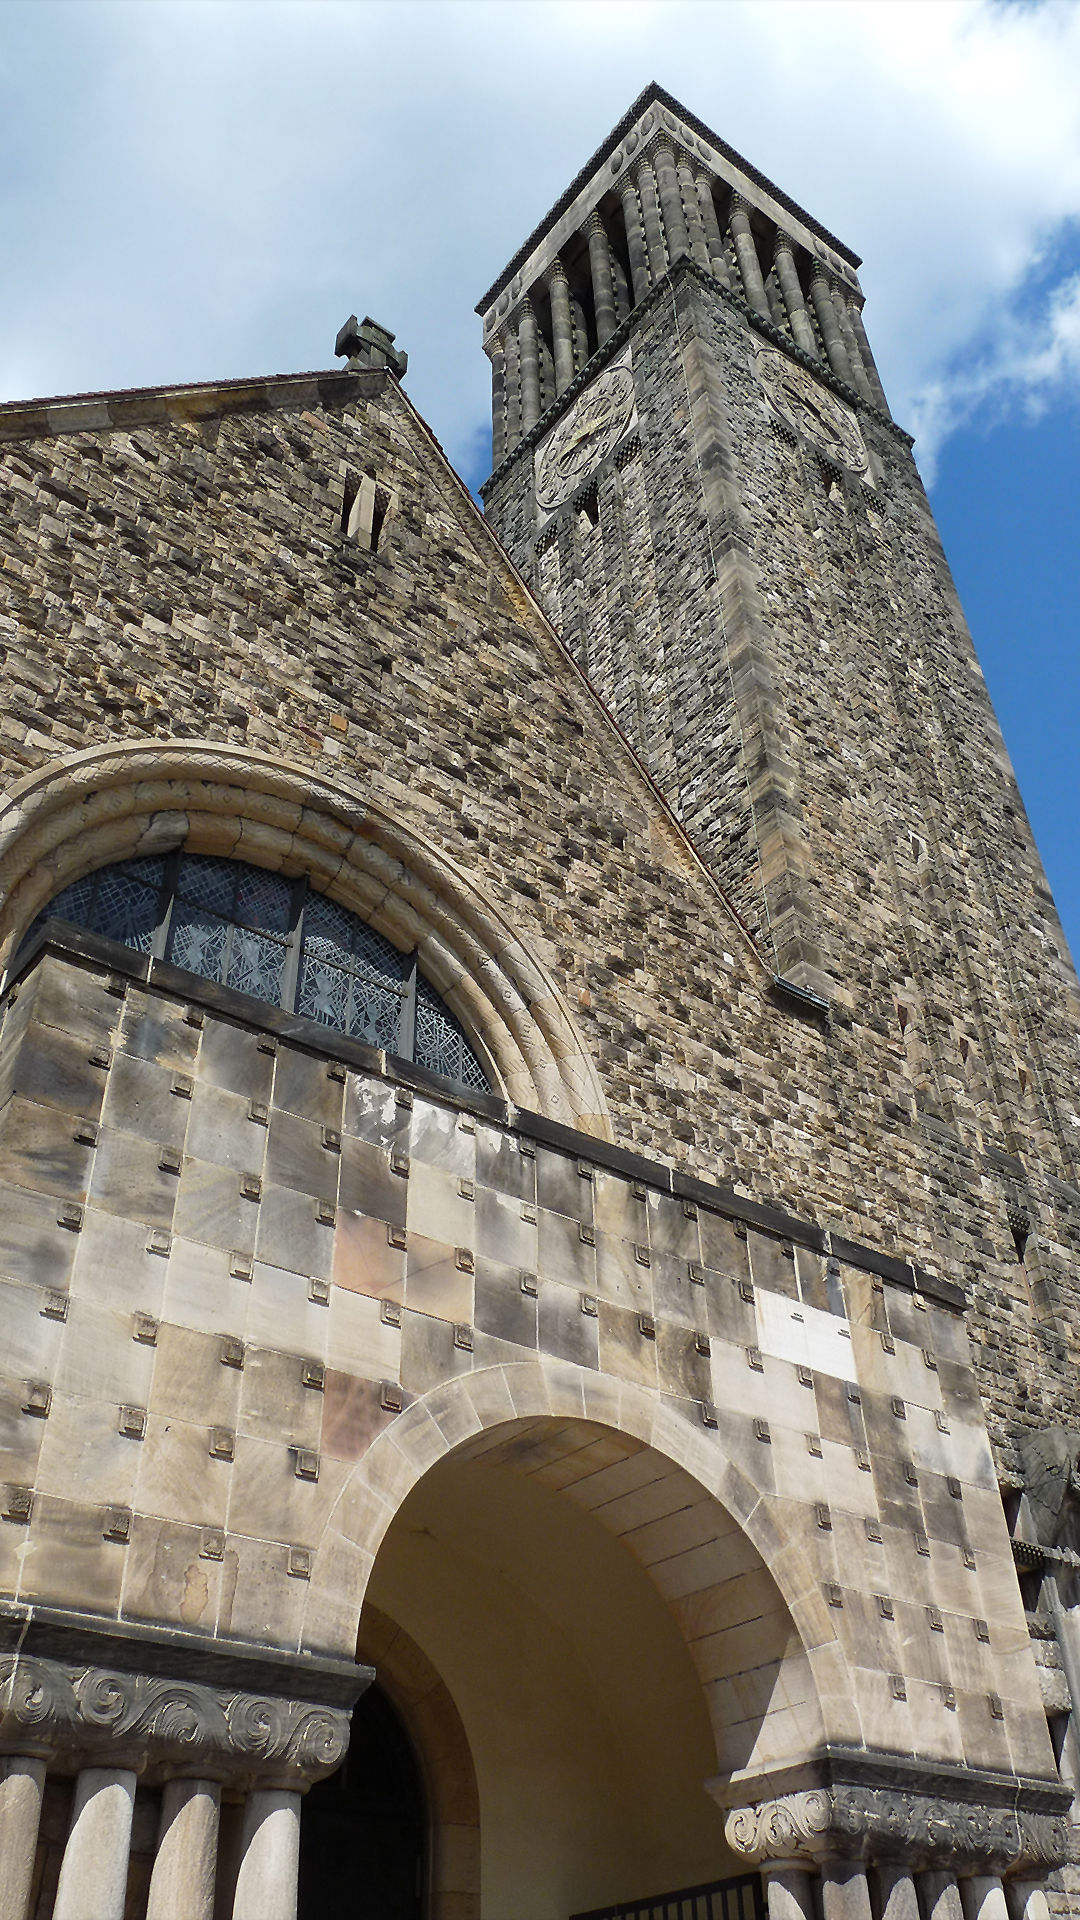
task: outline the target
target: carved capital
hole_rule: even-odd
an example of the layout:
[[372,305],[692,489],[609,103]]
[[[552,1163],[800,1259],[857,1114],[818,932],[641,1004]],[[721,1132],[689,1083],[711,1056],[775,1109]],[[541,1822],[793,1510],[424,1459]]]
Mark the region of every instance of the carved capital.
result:
[[346,1754],[350,1720],[348,1711],[300,1700],[237,1692],[145,1674],[70,1665],[47,1659],[16,1655],[0,1658],[0,1752],[46,1755],[55,1764],[83,1765],[90,1759],[128,1765],[141,1772],[182,1769],[244,1786],[279,1784],[301,1789],[334,1770]]
[[724,1830],[730,1849],[751,1865],[781,1860],[811,1864],[825,1857],[900,1861],[915,1869],[940,1868],[955,1872],[1028,1873],[1039,1877],[1062,1863],[1067,1853],[1068,1830],[1063,1815],[918,1796],[888,1788],[836,1787],[809,1790],[729,1811]]

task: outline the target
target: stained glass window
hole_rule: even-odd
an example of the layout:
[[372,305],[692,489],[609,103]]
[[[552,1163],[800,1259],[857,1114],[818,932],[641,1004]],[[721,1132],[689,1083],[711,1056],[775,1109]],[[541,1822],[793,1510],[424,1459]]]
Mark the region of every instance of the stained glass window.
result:
[[313,890],[305,878],[288,879],[245,863],[183,852],[122,862],[76,881],[59,893],[35,922],[31,933],[48,918],[65,920],[271,1004],[282,1006],[392,1053],[403,1055],[463,1087],[486,1092],[490,1080],[461,1025],[418,969],[415,954],[405,954],[360,917]]

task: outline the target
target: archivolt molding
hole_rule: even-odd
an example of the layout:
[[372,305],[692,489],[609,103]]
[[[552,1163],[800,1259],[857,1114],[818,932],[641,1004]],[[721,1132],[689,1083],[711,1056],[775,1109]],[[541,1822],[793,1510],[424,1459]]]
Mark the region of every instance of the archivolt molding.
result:
[[247,749],[189,740],[160,740],[93,748],[43,770],[17,785],[0,807],[0,964],[8,964],[19,938],[43,905],[68,882],[113,861],[186,843],[194,851],[235,856],[286,874],[305,871],[336,900],[360,913],[398,945],[417,946],[422,969],[486,1052],[509,1099],[600,1138],[614,1137],[599,1077],[562,995],[540,963],[527,951],[500,909],[459,864],[358,790],[289,763],[274,763]]
[[[781,1671],[807,1669],[802,1719],[809,1747],[831,1735],[822,1717],[829,1696],[850,1703],[854,1689],[843,1650],[821,1599],[815,1574],[799,1542],[791,1537],[771,1496],[755,1488],[718,1442],[647,1389],[540,1355],[536,1360],[480,1369],[444,1383],[413,1403],[382,1432],[356,1466],[334,1505],[314,1562],[301,1642],[308,1650],[341,1653],[354,1646],[360,1607],[378,1548],[403,1500],[424,1473],[449,1455],[481,1457],[481,1439],[544,1423],[551,1434],[575,1420],[623,1436],[628,1454],[652,1447],[666,1467],[679,1468],[724,1510],[719,1536],[735,1521],[751,1541],[787,1609],[793,1631]],[[715,1724],[719,1747],[724,1725]]]

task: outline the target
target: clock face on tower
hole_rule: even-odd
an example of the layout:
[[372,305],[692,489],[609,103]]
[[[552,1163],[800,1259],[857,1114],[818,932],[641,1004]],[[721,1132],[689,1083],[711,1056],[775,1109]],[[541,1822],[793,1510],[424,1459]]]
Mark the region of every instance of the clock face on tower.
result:
[[608,368],[578,400],[538,455],[536,473],[537,502],[543,513],[550,513],[570,497],[590,473],[612,450],[632,418],[635,401],[632,375],[628,366]]
[[804,368],[784,354],[765,347],[757,352],[757,367],[773,407],[791,428],[856,474],[865,475],[868,467],[868,456],[856,417],[843,402]]

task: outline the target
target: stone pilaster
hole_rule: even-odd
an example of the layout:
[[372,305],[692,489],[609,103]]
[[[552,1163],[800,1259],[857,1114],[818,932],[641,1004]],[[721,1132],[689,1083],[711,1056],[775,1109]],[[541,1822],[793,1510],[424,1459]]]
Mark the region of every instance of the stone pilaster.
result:
[[548,272],[547,283],[550,292],[556,391],[560,395],[572,381],[575,373],[573,329],[568,282],[562,260],[556,260]]
[[646,159],[640,163],[637,172],[637,180],[643,225],[649,258],[652,280],[658,280],[667,271],[668,259],[655,175],[651,163]]
[[702,217],[702,211],[697,192],[692,164],[688,156],[680,152],[676,157],[677,174],[681,192],[684,216],[693,258],[707,271],[711,271],[710,255]]
[[703,171],[698,171],[695,183],[709,256],[710,268],[715,278],[724,286],[730,287],[730,275],[724,243],[717,214],[710,175]]

